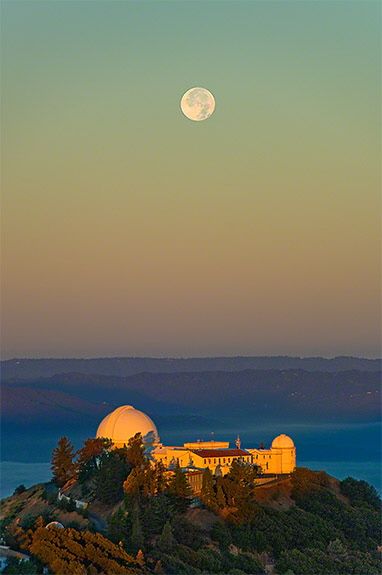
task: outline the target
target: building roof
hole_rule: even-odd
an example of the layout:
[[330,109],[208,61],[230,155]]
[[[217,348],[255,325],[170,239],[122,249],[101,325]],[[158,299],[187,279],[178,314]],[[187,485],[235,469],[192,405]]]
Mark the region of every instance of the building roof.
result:
[[248,456],[252,455],[248,451],[241,449],[194,449],[191,451],[202,458],[233,457],[237,457]]

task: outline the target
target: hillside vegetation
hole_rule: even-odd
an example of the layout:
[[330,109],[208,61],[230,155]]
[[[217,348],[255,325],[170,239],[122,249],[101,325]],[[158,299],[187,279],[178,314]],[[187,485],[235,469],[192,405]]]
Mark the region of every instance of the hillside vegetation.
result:
[[[256,486],[256,467],[236,463],[226,477],[215,477],[206,469],[200,498],[196,500],[182,471],[175,467],[170,474],[159,464],[151,465],[144,455],[140,435],[130,440],[128,448],[110,450],[99,440],[88,440],[78,453],[74,454],[68,441],[61,441],[53,456],[53,481],[18,493],[3,501],[1,518],[4,536],[14,548],[27,549],[34,558],[30,566],[34,573],[40,573],[43,565],[48,565],[51,572],[62,575],[65,571],[80,574],[115,573],[224,574],[263,574],[267,570],[280,575],[376,575],[380,573],[381,502],[374,488],[364,482],[350,478],[340,481],[323,473],[299,467],[293,475],[269,486]],[[69,480],[71,487],[65,491],[69,496],[89,500],[89,508],[80,513],[74,510],[73,503],[57,503],[57,488]],[[45,529],[44,525],[53,519],[61,521],[67,529]]]

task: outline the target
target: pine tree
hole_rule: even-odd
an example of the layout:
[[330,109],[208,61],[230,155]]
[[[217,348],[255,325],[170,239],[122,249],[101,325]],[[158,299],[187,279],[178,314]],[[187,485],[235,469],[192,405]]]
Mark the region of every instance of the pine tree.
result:
[[75,465],[73,461],[74,453],[74,449],[72,444],[67,437],[60,437],[57,447],[53,450],[51,467],[53,475],[53,479],[59,487],[63,486],[67,481],[75,476]]
[[227,549],[232,542],[232,539],[230,531],[226,523],[222,521],[217,521],[213,526],[211,532],[211,536],[213,540],[218,542],[221,549]]
[[175,467],[174,474],[169,482],[168,491],[177,497],[186,498],[191,497],[191,489],[187,478],[178,465]]
[[166,552],[170,552],[174,546],[175,542],[175,540],[172,531],[171,525],[168,520],[164,526],[161,534],[158,540],[158,547],[161,551]]
[[174,515],[174,507],[172,499],[168,494],[162,493],[148,500],[145,506],[143,517],[143,525],[146,538],[149,538],[153,535],[161,533],[165,522]]
[[219,508],[223,509],[226,505],[226,498],[223,491],[221,483],[218,483],[216,497],[216,501]]
[[155,482],[156,494],[160,494],[166,491],[168,485],[168,481],[166,476],[165,473],[166,471],[164,466],[162,462],[158,460],[155,464],[154,468],[155,472]]
[[[250,522],[255,513],[255,480],[257,475],[257,471],[256,467],[241,461],[234,461],[229,472],[225,478],[225,487],[229,488],[229,494],[230,504],[234,505],[237,509],[237,519],[242,522]],[[225,488],[226,494],[227,496],[227,491]]]
[[138,468],[143,467],[147,464],[147,461],[144,454],[144,447],[141,433],[138,433],[128,440],[128,446],[126,454],[128,461],[133,468],[138,467]]
[[121,507],[108,519],[108,531],[107,531],[109,539],[116,543],[122,540],[122,542],[125,541],[126,529],[126,518],[124,513]]
[[104,438],[89,438],[86,439],[82,448],[77,451],[77,462],[78,476],[80,481],[86,480],[98,467],[97,462],[102,453],[111,446],[111,441]]
[[206,468],[203,474],[202,481],[202,485],[200,497],[205,505],[212,509],[216,508],[217,504],[215,491],[214,488],[214,480],[211,472],[209,468]]
[[174,474],[171,478],[168,485],[168,492],[173,499],[175,507],[180,512],[185,512],[189,504],[192,494],[191,488],[187,479],[186,475],[182,471],[178,464],[174,469]]
[[133,510],[133,515],[131,533],[130,547],[132,552],[136,553],[144,547],[144,538],[140,518],[140,514],[138,505],[136,504]]
[[140,489],[142,485],[142,475],[140,471],[134,468],[128,475],[123,484],[123,489],[125,493],[130,495],[134,497],[139,497]]
[[129,470],[128,463],[120,458],[114,451],[110,452],[107,457],[102,458],[99,470],[97,474],[97,479],[96,496],[102,503],[109,504],[114,504],[123,498],[123,483]]

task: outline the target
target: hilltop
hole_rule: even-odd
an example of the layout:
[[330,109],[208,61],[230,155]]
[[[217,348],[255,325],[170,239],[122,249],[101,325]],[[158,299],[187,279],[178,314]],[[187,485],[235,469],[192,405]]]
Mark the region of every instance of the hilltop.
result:
[[[123,549],[125,565],[133,570],[124,572],[203,574],[228,573],[232,575],[264,573],[310,575],[377,575],[380,571],[380,554],[378,550],[381,525],[381,503],[373,488],[364,482],[351,479],[340,481],[324,473],[298,468],[292,476],[280,479],[269,485],[255,487],[251,499],[242,507],[240,501],[234,507],[225,499],[217,503],[208,498],[208,488],[201,495],[201,502],[183,505],[179,494],[173,499],[168,495],[145,496],[143,490],[137,499],[130,491],[107,502],[104,491],[100,499],[96,497],[97,489],[94,479],[85,479],[80,487],[76,481],[66,494],[74,498],[86,494],[90,502],[89,507],[82,511],[57,500],[58,489],[53,483],[39,484],[2,501],[1,520],[11,544],[16,547],[29,538],[30,549],[40,550],[37,555],[44,562],[50,562],[39,546],[41,538],[48,537],[41,526],[52,520],[60,521],[65,527],[66,536],[60,535],[59,549],[72,551],[72,561],[83,562],[81,546],[75,550],[70,542],[74,540],[80,543],[87,533],[99,532],[113,545],[121,541],[120,546],[111,547],[109,557]],[[96,567],[82,573],[99,573]]]

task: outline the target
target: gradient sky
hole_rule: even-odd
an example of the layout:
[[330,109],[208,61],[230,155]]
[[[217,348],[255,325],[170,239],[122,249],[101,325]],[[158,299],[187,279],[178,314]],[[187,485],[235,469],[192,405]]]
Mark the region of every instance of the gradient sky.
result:
[[[3,184],[2,237],[3,267],[2,306],[2,356],[194,355],[259,354],[325,355],[350,354],[373,356],[380,354],[380,80],[380,2],[250,1],[15,1],[2,1],[3,52],[2,145]],[[183,92],[194,85],[207,87],[216,97],[216,112],[206,122],[191,122],[180,113],[179,102]]]

